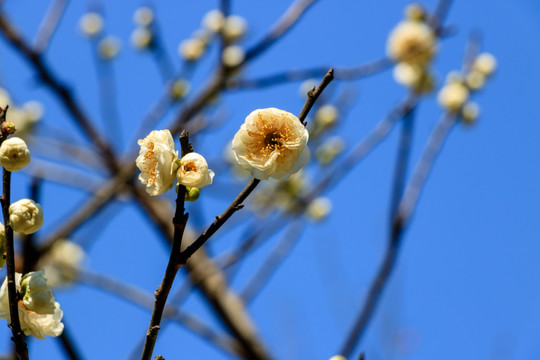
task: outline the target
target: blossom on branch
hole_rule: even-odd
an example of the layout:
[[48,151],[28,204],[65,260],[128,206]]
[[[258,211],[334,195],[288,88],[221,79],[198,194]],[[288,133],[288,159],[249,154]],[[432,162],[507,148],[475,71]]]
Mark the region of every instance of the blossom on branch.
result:
[[141,148],[138,156],[136,160],[136,166],[140,169],[141,173],[138,178],[142,183],[146,185],[146,192],[152,196],[157,196],[162,194],[172,188],[178,166],[176,162],[178,158],[178,153],[174,147],[174,142],[171,133],[167,130],[155,130],[143,139],[138,140],[138,144]]
[[3,142],[0,146],[0,166],[4,167],[7,170],[12,172],[20,170],[26,166],[30,163],[30,152],[25,142],[21,138],[15,137],[10,137]]
[[14,231],[23,234],[31,234],[39,230],[43,224],[44,220],[43,215],[43,211],[40,205],[29,199],[22,199],[9,205],[9,218],[10,224]]
[[203,156],[195,152],[191,152],[180,158],[180,165],[177,174],[178,183],[191,188],[201,188],[212,183],[214,175],[214,172],[208,168],[207,162]]
[[274,108],[256,110],[249,114],[234,137],[232,144],[235,158],[239,165],[250,172],[255,179],[265,180],[271,177],[278,179],[296,172],[306,165],[310,157],[310,151],[307,145],[309,135],[307,130],[295,115],[285,111]]
[[436,40],[432,29],[424,23],[415,21],[403,21],[395,27],[388,38],[387,49],[388,56],[394,60],[398,61],[402,61],[413,64],[425,64],[430,61],[435,53],[436,47]]
[[[15,279],[16,289],[20,292],[22,299],[18,303],[18,310],[21,328],[26,335],[32,335],[39,339],[45,339],[45,335],[56,337],[60,335],[63,331],[64,326],[61,321],[63,313],[58,302],[55,302],[52,292],[48,286],[44,277],[44,270],[34,272],[30,272],[23,277],[20,273],[15,273]],[[7,276],[0,289],[0,318],[5,318],[10,324],[11,318],[9,307],[9,301],[7,287]]]

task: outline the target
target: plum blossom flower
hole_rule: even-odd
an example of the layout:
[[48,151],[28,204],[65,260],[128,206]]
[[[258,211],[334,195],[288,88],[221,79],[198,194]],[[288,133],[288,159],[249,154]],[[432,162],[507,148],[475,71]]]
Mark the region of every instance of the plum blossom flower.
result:
[[469,96],[469,91],[466,86],[459,82],[455,82],[453,83],[447,84],[439,91],[438,95],[438,99],[439,105],[448,111],[454,113],[458,111],[464,105],[467,100]]
[[143,139],[137,140],[140,147],[139,155],[136,160],[136,165],[142,171],[138,178],[142,183],[146,185],[146,190],[149,195],[154,196],[160,195],[172,188],[178,166],[176,162],[178,158],[178,154],[174,147],[174,143],[171,133],[167,130],[155,130]]
[[309,135],[307,130],[295,115],[285,111],[274,108],[256,110],[249,114],[234,137],[232,144],[235,158],[238,164],[250,172],[255,179],[265,180],[271,177],[278,179],[298,171],[309,161],[310,151],[307,145]]
[[9,218],[10,224],[14,231],[23,234],[31,234],[39,230],[39,229],[43,224],[44,220],[43,215],[43,211],[40,205],[29,199],[22,199],[9,205]]
[[56,241],[51,248],[45,255],[41,257],[37,267],[44,269],[47,279],[47,283],[52,287],[57,287],[66,286],[72,283],[77,277],[85,256],[84,250],[77,244],[68,240],[61,239],[63,240]]
[[[19,272],[15,274],[16,289],[21,293],[22,299],[18,303],[18,310],[21,328],[26,335],[32,335],[39,339],[45,339],[45,335],[56,337],[60,335],[63,331],[64,326],[61,321],[63,313],[58,302],[55,302],[52,292],[48,286],[44,277],[44,270],[34,272],[30,272],[23,277]],[[9,302],[7,288],[7,277],[0,289],[0,318],[4,318],[11,322],[11,316],[9,310]]]
[[25,142],[21,138],[17,137],[10,137],[4,141],[0,147],[0,165],[9,171],[16,171],[20,170],[26,166],[30,163],[30,152]]
[[208,168],[207,162],[203,156],[194,152],[192,152],[187,154],[180,159],[180,165],[177,174],[177,179],[179,183],[187,187],[201,188],[212,183],[214,175],[214,172]]
[[435,53],[436,47],[436,42],[434,34],[430,27],[424,23],[415,21],[403,21],[393,29],[388,39],[387,46],[387,53],[393,60],[407,62],[413,64],[425,64],[430,61]]

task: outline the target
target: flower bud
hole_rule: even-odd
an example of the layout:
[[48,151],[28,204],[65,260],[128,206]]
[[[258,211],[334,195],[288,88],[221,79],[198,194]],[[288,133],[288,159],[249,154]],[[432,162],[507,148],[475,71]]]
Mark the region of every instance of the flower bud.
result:
[[469,91],[466,86],[460,83],[456,82],[445,85],[439,92],[438,97],[438,101],[441,107],[450,112],[454,113],[458,111],[464,104],[467,100],[469,95]]
[[131,43],[134,48],[139,50],[143,50],[147,48],[151,45],[153,38],[151,30],[149,28],[141,26],[134,29],[131,35]]
[[185,201],[192,202],[194,202],[199,198],[200,194],[200,189],[195,187],[188,187],[187,189],[186,187],[185,200]]
[[205,42],[198,38],[190,38],[192,39],[187,39],[181,42],[178,48],[178,52],[181,57],[188,61],[195,61],[199,59],[203,54],[205,50]]
[[0,166],[11,172],[20,170],[26,166],[30,163],[30,152],[25,142],[21,139],[17,137],[12,137],[5,140],[0,146]]
[[151,25],[154,20],[154,14],[153,10],[149,7],[144,6],[137,9],[134,14],[133,20],[136,24],[142,26],[146,26],[144,27]]
[[461,112],[462,118],[465,123],[469,125],[472,125],[477,119],[480,113],[480,108],[478,104],[473,102],[467,102],[463,107]]
[[230,67],[235,67],[239,65],[244,61],[245,57],[245,52],[243,48],[237,45],[226,46],[222,53],[222,61],[225,66]]
[[485,84],[486,76],[482,73],[478,71],[472,71],[467,74],[467,75],[465,79],[465,82],[470,89],[473,90],[477,90],[481,89],[484,85]]
[[93,37],[98,35],[102,31],[104,22],[102,16],[98,13],[94,12],[90,12],[83,15],[79,21],[79,27],[82,33],[86,36]]
[[201,188],[212,183],[215,174],[212,170],[208,169],[208,164],[203,156],[194,152],[192,152],[187,154],[180,159],[180,166],[177,173],[177,179],[179,183],[187,187],[193,188]]
[[10,135],[16,132],[17,130],[17,129],[14,123],[10,121],[3,121],[1,125],[1,134],[5,136]]
[[53,314],[55,309],[55,302],[50,288],[48,287],[47,282],[44,276],[44,270],[39,270],[39,271],[27,273],[22,277],[21,284],[21,295],[24,305],[27,309],[39,314]]
[[310,202],[306,209],[306,214],[311,220],[316,221],[320,221],[327,217],[330,212],[332,207],[332,203],[328,198],[324,197],[318,197]]
[[331,127],[337,123],[339,116],[339,111],[336,106],[328,104],[320,107],[317,111],[315,115],[315,124],[323,128]]
[[121,41],[117,37],[111,36],[107,36],[100,41],[98,45],[98,53],[100,57],[104,60],[111,60],[119,54],[121,46]]
[[178,80],[174,80],[169,89],[169,93],[170,97],[174,100],[179,100],[185,97],[189,92],[191,88],[191,84],[185,79],[176,79]]
[[43,216],[43,211],[40,205],[29,199],[23,199],[9,205],[9,218],[10,224],[14,231],[24,234],[30,234],[36,232],[42,225],[44,221]]
[[496,68],[497,64],[496,58],[492,55],[488,53],[482,53],[476,57],[473,63],[473,69],[480,72],[486,76],[492,75]]
[[221,31],[224,38],[227,42],[232,42],[236,41],[240,39],[245,35],[247,27],[247,22],[243,17],[236,15],[231,15],[226,18],[223,26]]
[[408,20],[417,21],[424,21],[426,17],[426,12],[424,8],[421,4],[417,3],[413,3],[409,5],[408,5],[405,10],[405,16]]
[[205,14],[202,20],[202,25],[207,29],[215,33],[216,32],[220,31],[223,26],[225,22],[225,18],[223,14],[220,10],[216,9],[212,9],[214,10],[211,10]]

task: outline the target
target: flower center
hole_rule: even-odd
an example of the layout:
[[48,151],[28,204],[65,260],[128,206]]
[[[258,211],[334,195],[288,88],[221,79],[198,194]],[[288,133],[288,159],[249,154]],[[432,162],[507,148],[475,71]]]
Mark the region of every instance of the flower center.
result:
[[183,171],[184,175],[185,173],[193,171],[193,172],[197,172],[197,168],[194,162],[190,162],[183,165]]

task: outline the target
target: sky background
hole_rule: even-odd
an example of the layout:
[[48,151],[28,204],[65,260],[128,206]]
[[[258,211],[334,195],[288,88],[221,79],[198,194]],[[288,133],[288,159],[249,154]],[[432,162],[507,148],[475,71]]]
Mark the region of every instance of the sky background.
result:
[[[457,34],[442,40],[434,66],[440,84],[447,72],[460,68],[468,33],[478,29],[483,35],[483,49],[497,56],[498,72],[474,98],[482,108],[478,123],[471,127],[457,126],[452,132],[426,184],[403,244],[397,265],[376,312],[356,353],[363,349],[369,359],[531,359],[540,358],[540,284],[537,277],[540,272],[540,165],[538,87],[540,80],[540,2],[533,0],[456,0],[452,5],[446,21],[457,28]],[[398,136],[395,130],[378,148],[348,174],[338,187],[328,193],[334,209],[326,221],[308,227],[285,262],[248,307],[266,344],[279,359],[326,359],[337,353],[380,262],[386,244],[389,200]],[[288,69],[320,65],[351,66],[382,57],[389,32],[401,18],[408,1],[347,0],[318,0],[292,31],[245,69],[246,77],[256,77]],[[117,203],[75,234],[72,240],[92,244],[85,267],[111,276],[152,293],[160,282],[169,256],[157,233],[137,208]],[[87,359],[127,358],[147,328],[151,312],[85,285],[55,292],[75,341]],[[149,54],[138,53],[129,45],[133,12],[142,2],[104,2],[106,32],[122,39],[122,52],[114,63],[122,139],[114,143],[117,149],[134,148],[134,127],[160,95],[163,84]],[[89,42],[78,34],[77,23],[89,4],[72,0],[45,56],[52,69],[74,89],[76,96],[103,132],[95,67]],[[277,107],[297,114],[303,105],[296,82],[259,90],[227,93],[221,100],[230,119],[197,143],[197,149],[215,165],[247,114],[256,108]],[[349,147],[357,143],[407,92],[392,79],[391,70],[360,81],[332,82],[333,91],[350,86],[359,94],[338,131]],[[45,105],[45,123],[72,133],[74,138],[84,141],[54,97],[36,82],[32,69],[2,40],[0,44],[0,82],[19,103],[37,99]],[[199,28],[204,13],[218,4],[214,1],[196,2],[153,2],[167,51],[178,69],[177,44]],[[174,323],[160,333],[155,352],[169,359],[228,359],[226,355]],[[242,44],[248,46],[258,40],[289,5],[289,0],[259,1],[232,1],[232,12],[248,19],[250,32]],[[67,213],[88,195],[75,189],[48,183],[43,188],[42,203],[47,216],[41,235],[49,234]],[[197,226],[208,224],[235,196],[242,185],[231,186],[229,173],[216,173],[215,184],[205,191],[199,205],[205,209],[192,219]],[[26,37],[32,39],[49,2],[4,1],[3,9]],[[421,102],[417,112],[409,172],[418,158],[430,132],[441,113],[432,95]],[[277,244],[276,236],[247,260],[232,283],[233,289],[243,289],[252,269]],[[62,353],[57,340],[31,340],[31,359],[58,359]],[[196,293],[181,308],[210,321],[215,318]],[[210,244],[216,254],[237,244],[243,233],[239,228]],[[192,78],[195,93],[209,73],[215,55],[212,51]],[[28,176],[16,173],[12,199],[27,197]],[[9,349],[8,326],[0,326],[0,351]],[[427,1],[426,6],[432,10],[436,1]],[[174,287],[182,283],[183,273]]]

